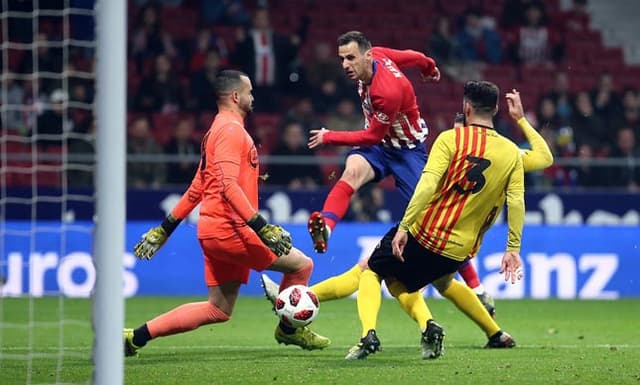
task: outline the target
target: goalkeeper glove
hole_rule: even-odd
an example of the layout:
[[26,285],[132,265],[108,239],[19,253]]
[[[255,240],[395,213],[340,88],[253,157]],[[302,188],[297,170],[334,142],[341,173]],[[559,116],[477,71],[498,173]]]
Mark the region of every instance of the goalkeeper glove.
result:
[[270,249],[279,257],[286,255],[289,253],[292,247],[292,241],[290,233],[289,233],[280,226],[267,223],[265,219],[260,215],[257,212],[247,223],[258,235],[264,244]]
[[134,246],[134,254],[137,258],[151,260],[156,253],[164,244],[181,221],[181,219],[176,218],[170,214],[162,223],[162,224],[149,230],[143,234],[140,241]]

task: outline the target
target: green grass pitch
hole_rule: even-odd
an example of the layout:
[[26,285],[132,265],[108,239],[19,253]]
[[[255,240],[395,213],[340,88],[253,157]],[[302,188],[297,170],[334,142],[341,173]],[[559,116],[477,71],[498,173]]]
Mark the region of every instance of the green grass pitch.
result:
[[[240,297],[232,321],[225,324],[205,326],[193,332],[152,341],[141,352],[140,357],[125,359],[125,384],[279,384],[474,384],[640,384],[640,299],[611,301],[514,300],[497,302],[497,318],[502,328],[514,336],[519,346],[511,350],[482,350],[486,339],[482,332],[450,303],[443,300],[428,300],[436,320],[446,329],[445,356],[433,361],[421,360],[418,329],[393,300],[383,300],[377,331],[384,350],[364,360],[345,361],[344,356],[350,346],[358,341],[360,333],[355,301],[349,299],[322,303],[318,319],[311,325],[315,330],[332,338],[332,345],[326,350],[309,352],[290,346],[278,345],[272,337],[276,319],[265,299],[256,297]],[[0,298],[0,383],[4,385],[67,383],[89,383],[92,373],[91,356],[92,336],[90,320],[91,303],[87,300],[50,298],[36,300]],[[182,303],[202,299],[169,297],[138,297],[126,301],[126,325],[135,327],[158,314]]]

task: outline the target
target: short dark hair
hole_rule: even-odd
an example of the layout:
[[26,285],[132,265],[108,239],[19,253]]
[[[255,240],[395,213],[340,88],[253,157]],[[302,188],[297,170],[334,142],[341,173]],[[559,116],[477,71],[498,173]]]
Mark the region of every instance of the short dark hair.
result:
[[364,52],[372,48],[371,42],[368,39],[362,32],[358,31],[349,31],[339,36],[337,40],[337,45],[340,46],[346,45],[352,42],[356,42],[360,51]]
[[493,83],[486,81],[472,81],[465,82],[464,89],[464,99],[469,102],[477,113],[493,115],[496,111],[498,102],[499,88]]
[[241,87],[242,83],[241,77],[248,77],[248,75],[240,71],[234,70],[223,70],[218,73],[214,82],[214,86],[215,94],[218,99],[232,91],[239,89]]

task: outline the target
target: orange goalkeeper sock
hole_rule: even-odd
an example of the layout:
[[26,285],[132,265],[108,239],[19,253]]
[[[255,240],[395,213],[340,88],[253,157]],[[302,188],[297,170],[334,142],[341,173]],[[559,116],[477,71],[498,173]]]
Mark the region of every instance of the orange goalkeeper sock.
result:
[[349,270],[340,275],[331,277],[312,286],[311,289],[316,295],[321,302],[324,301],[338,299],[346,297],[354,293],[358,288],[362,271],[359,265],[357,264]]
[[187,303],[171,310],[151,320],[146,323],[151,338],[172,335],[193,330],[203,325],[228,321],[230,317],[216,306],[206,301],[202,302]]

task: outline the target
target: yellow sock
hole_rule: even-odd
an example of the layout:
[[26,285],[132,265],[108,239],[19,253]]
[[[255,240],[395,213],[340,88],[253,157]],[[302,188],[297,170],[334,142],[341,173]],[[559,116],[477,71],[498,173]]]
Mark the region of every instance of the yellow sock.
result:
[[338,299],[346,297],[352,294],[358,289],[360,278],[362,271],[357,263],[354,267],[340,275],[331,277],[312,286],[311,289],[316,295],[320,302],[330,300]]
[[411,293],[407,293],[406,287],[400,281],[392,281],[391,283],[387,282],[387,286],[390,292],[398,301],[403,310],[413,319],[417,322],[420,329],[422,331],[426,328],[426,324],[428,320],[433,318],[431,313],[423,297],[422,292],[418,291]]
[[488,337],[493,335],[501,329],[492,318],[479,300],[474,292],[467,286],[453,279],[448,289],[441,293],[445,297],[450,300],[471,319],[483,329]]
[[367,332],[372,329],[376,329],[377,322],[377,318],[381,304],[381,299],[382,299],[380,278],[371,270],[368,269],[363,271],[361,276],[357,300],[357,306],[362,328],[362,337],[366,336]]

